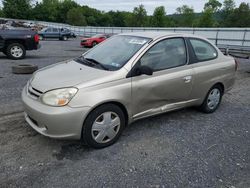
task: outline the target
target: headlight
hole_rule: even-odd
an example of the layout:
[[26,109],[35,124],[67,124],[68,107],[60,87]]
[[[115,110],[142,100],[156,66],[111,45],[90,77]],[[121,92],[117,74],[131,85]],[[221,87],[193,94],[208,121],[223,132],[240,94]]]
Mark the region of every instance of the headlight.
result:
[[64,106],[68,104],[73,97],[74,97],[78,90],[77,88],[64,88],[62,89],[58,89],[47,92],[42,96],[42,102],[48,105],[53,106],[59,107],[60,106]]

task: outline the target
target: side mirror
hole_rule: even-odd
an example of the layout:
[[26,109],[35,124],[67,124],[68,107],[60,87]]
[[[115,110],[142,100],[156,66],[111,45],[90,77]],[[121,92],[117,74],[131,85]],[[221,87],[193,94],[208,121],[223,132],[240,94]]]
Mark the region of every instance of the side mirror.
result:
[[134,68],[129,76],[130,77],[142,75],[153,75],[153,71],[150,67],[146,66],[139,66]]
[[153,75],[153,71],[150,67],[146,66],[140,66],[139,69],[141,76],[142,74],[149,75]]

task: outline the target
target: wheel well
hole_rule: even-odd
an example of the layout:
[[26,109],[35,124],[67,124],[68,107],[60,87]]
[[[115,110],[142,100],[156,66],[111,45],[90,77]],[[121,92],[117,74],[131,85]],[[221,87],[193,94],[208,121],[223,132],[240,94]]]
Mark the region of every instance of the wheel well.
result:
[[[123,104],[119,102],[111,101],[109,102],[107,102],[100,104],[91,110],[86,117],[83,123],[83,125],[84,126],[85,121],[86,119],[92,111],[93,111],[97,108],[103,105],[110,104],[112,104],[118,106],[123,112],[125,116],[125,127],[128,123],[128,114],[127,110]],[[82,133],[83,131],[81,133],[81,137],[82,137]],[[82,126],[82,131],[83,129],[83,128]]]
[[[6,40],[5,44],[6,43],[8,45],[12,44],[13,43],[17,43],[22,44],[25,48],[26,49],[25,41],[24,40],[16,39],[14,40]],[[7,49],[7,46],[6,47]]]
[[213,87],[218,85],[219,86],[220,86],[222,90],[222,94],[224,94],[224,89],[225,89],[223,84],[220,82],[218,83],[216,83]]
[[125,122],[126,120],[125,125],[127,125],[128,121],[128,113],[126,108],[122,103],[114,101],[109,101],[111,102],[107,102],[100,104],[93,109],[88,113],[90,113],[97,108],[104,105],[108,104],[112,104],[117,106],[123,111],[125,118]]

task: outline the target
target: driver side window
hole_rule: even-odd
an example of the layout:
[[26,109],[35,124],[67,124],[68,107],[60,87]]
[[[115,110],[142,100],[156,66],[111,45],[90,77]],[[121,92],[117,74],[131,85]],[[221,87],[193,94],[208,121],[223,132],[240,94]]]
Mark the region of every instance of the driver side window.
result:
[[154,72],[162,70],[176,67],[181,66],[186,64],[187,60],[187,56],[185,43],[183,38],[173,38],[169,39],[166,39],[156,44],[145,53],[140,60],[141,67],[142,66],[146,66],[151,68]]

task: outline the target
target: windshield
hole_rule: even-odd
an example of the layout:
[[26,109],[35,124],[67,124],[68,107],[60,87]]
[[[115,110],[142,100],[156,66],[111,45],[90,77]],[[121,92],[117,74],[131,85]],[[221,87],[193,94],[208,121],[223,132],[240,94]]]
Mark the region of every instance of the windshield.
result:
[[138,37],[134,36],[118,35],[120,36],[115,36],[111,38],[102,44],[96,47],[92,50],[86,54],[84,56],[85,59],[92,59],[106,67],[110,70],[117,70],[127,63],[130,58],[147,43],[151,40],[150,38]]
[[44,28],[40,31],[42,32],[46,31],[48,28]]

